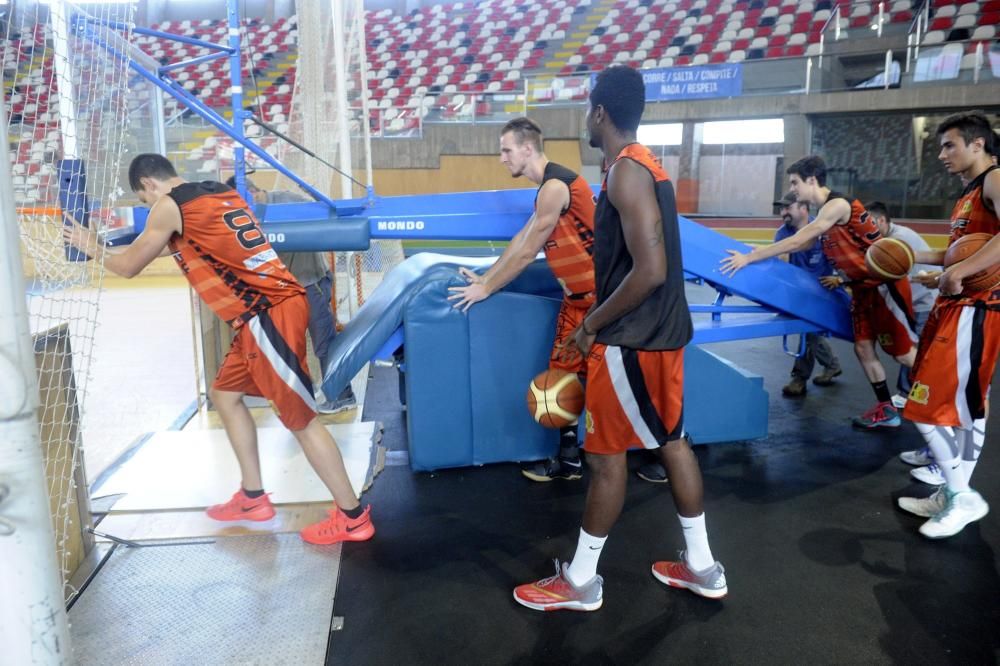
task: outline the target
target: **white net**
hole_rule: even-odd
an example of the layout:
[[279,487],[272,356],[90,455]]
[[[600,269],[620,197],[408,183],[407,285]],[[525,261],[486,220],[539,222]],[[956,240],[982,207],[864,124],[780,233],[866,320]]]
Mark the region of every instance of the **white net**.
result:
[[[364,85],[368,73],[365,33],[365,14],[361,0],[350,0],[328,4],[298,0],[298,59],[289,125],[290,135],[343,173],[338,173],[318,160],[287,150],[284,160],[315,187],[333,198],[364,197],[366,186],[371,185],[369,127]],[[400,241],[373,241],[370,249],[362,253],[341,253],[336,260],[337,316],[342,321],[349,319],[389,270],[404,259]]]
[[[13,189],[15,194],[29,309],[40,391],[39,421],[59,563],[65,584],[87,551],[89,540],[84,528],[89,522],[86,481],[82,466],[81,417],[93,371],[92,362],[103,273],[100,263],[70,259],[62,239],[64,203],[95,227],[111,227],[121,224],[113,209],[118,189],[127,127],[128,63],[125,57],[115,57],[97,43],[102,41],[127,55],[127,34],[115,33],[87,19],[120,21],[131,26],[133,5],[90,5],[89,15],[70,3],[31,3],[17,8],[2,26],[2,66]],[[61,185],[78,193],[70,201],[60,197],[61,173],[84,173],[85,183],[74,175]]]

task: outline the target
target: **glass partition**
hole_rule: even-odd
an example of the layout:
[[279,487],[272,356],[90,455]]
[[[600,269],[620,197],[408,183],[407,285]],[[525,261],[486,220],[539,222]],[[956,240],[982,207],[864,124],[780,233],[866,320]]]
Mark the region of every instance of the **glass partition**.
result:
[[955,201],[962,191],[961,180],[946,171],[937,158],[940,150],[935,128],[945,118],[945,114],[931,115],[881,113],[856,115],[848,117],[819,117],[812,120],[812,152],[824,157],[829,170],[829,186],[847,192],[864,202],[876,200],[886,203],[892,216],[946,221]]

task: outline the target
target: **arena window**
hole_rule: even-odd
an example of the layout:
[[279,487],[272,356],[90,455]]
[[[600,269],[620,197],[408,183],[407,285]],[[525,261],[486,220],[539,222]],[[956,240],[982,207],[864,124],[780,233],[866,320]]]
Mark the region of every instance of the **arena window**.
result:
[[680,123],[669,123],[667,124],[647,124],[641,125],[638,129],[638,141],[644,145],[657,146],[662,146],[681,145],[683,125]]
[[781,118],[708,122],[704,123],[702,143],[707,144],[771,143],[784,143],[784,124]]

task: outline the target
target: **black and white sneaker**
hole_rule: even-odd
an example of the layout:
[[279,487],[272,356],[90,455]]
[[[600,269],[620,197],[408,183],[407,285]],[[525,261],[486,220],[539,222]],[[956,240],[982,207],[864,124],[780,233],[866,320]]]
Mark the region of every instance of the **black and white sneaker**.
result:
[[582,463],[580,457],[574,458],[558,458],[529,463],[522,467],[521,471],[524,476],[533,481],[540,482],[546,482],[556,480],[578,480],[582,478]]

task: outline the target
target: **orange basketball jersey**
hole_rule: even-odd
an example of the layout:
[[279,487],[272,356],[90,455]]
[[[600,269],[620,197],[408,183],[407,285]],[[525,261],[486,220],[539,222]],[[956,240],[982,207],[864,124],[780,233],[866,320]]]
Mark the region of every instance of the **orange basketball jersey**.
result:
[[882,236],[877,224],[858,200],[853,200],[840,193],[831,192],[826,202],[839,198],[848,201],[851,207],[851,215],[846,223],[835,225],[822,236],[822,249],[829,261],[851,282],[878,285],[879,281],[871,278],[865,263],[865,255],[869,247]]
[[306,293],[277,256],[246,203],[235,190],[217,181],[188,182],[174,188],[168,195],[179,205],[182,218],[182,232],[171,237],[170,246],[174,257],[191,285],[208,306],[225,321],[236,329],[261,312],[289,297]]
[[544,250],[548,264],[564,290],[566,300],[576,307],[588,308],[595,302],[596,292],[592,251],[594,240],[594,216],[595,206],[592,191],[584,179],[570,169],[549,161],[544,171],[542,187],[550,180],[555,179],[565,183],[569,189],[570,197],[569,205],[562,213],[555,228],[544,246]]
[[[997,212],[988,208],[983,197],[983,186],[986,176],[1000,167],[992,166],[967,185],[962,196],[956,203],[951,216],[951,230],[948,247],[964,236],[975,233],[986,233],[996,236],[1000,231],[1000,219]],[[976,301],[985,301],[991,304],[1000,304],[1000,289],[989,291],[985,291],[958,299],[948,299],[949,304],[966,305]]]

